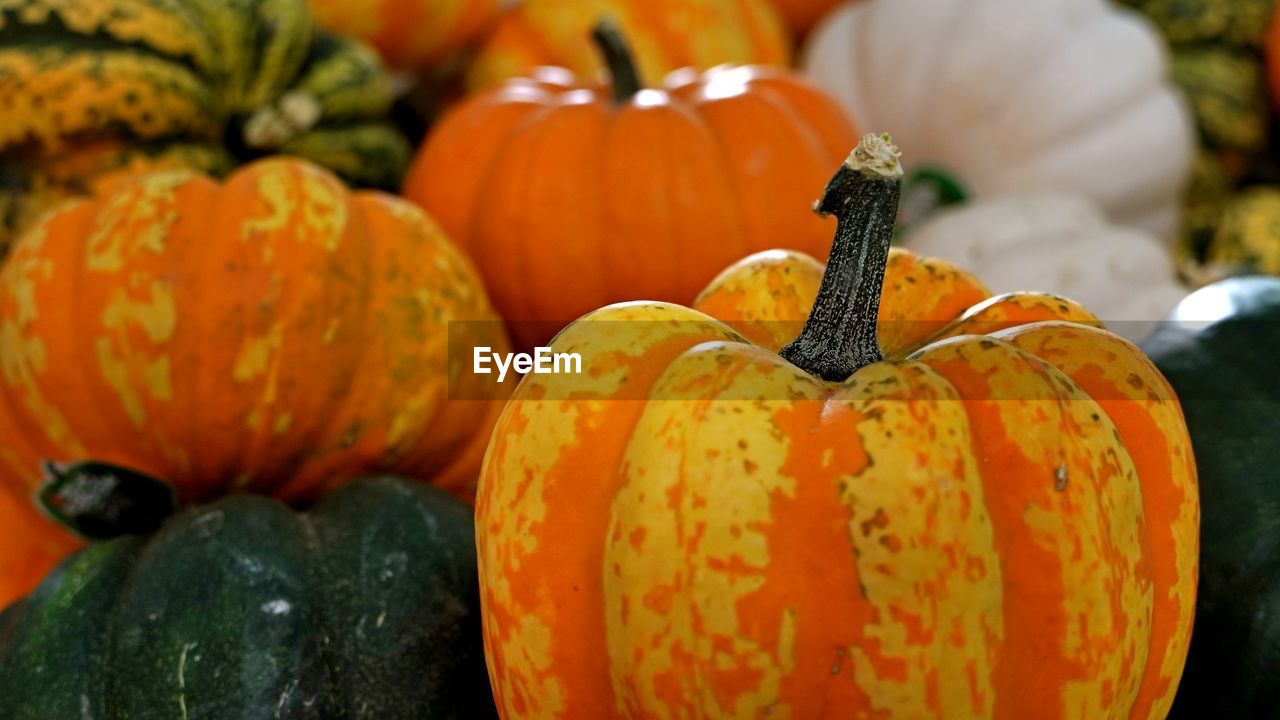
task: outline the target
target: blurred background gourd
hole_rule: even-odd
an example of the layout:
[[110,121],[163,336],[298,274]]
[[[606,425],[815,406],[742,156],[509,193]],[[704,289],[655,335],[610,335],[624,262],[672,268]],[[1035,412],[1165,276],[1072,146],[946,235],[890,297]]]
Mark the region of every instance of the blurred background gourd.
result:
[[1086,304],[1112,331],[1136,343],[1146,337],[1189,292],[1178,278],[1174,261],[1166,242],[1142,229],[1114,224],[1095,204],[1083,195],[1045,191],[1016,193],[944,208],[906,231],[902,244],[918,252],[962,264],[977,273],[995,293],[1011,292],[1035,286]]
[[703,73],[688,67],[649,87],[616,25],[601,24],[596,40],[609,65],[608,82],[603,85],[577,78],[564,69],[545,69],[464,101],[443,118],[415,157],[403,194],[431,212],[477,263],[519,347],[544,343],[569,321],[602,304],[641,298],[688,302],[725,264],[786,237],[791,246],[822,255],[830,228],[811,212],[813,187],[820,187],[831,164],[846,156],[857,137],[839,105],[791,71],[765,66],[721,66]]
[[0,8],[0,105],[6,109],[0,118],[0,252],[17,231],[65,198],[107,188],[140,171],[186,167],[221,175],[240,162],[278,152],[304,157],[327,166],[354,183],[389,189],[398,185],[411,151],[406,140],[385,118],[394,98],[378,55],[360,42],[314,30],[305,0],[184,0],[177,2],[75,0],[63,3],[23,0]]
[[1268,97],[1269,48],[1277,42],[1268,33],[1269,22],[1273,22],[1274,0],[1123,0],[1147,16],[1164,35],[1171,49],[1171,76],[1188,101],[1196,119],[1198,142],[1191,185],[1184,197],[1185,212],[1178,239],[1177,260],[1184,276],[1197,287],[1226,275],[1254,272],[1280,272],[1280,200],[1280,172],[1275,159],[1275,102]]
[[977,200],[1015,191],[1042,190],[1080,194],[1097,203],[1115,222],[1171,238],[1176,230],[1194,146],[1193,125],[1182,98],[1168,80],[1164,44],[1147,21],[1104,0],[877,0],[841,6],[814,31],[802,55],[805,72],[840,100],[859,126],[883,128],[907,149],[904,162],[908,173],[921,168],[947,172]]
[[309,0],[316,22],[321,27],[357,38],[375,47],[392,68],[411,71],[427,71],[449,60],[450,56],[486,34],[499,17],[504,4],[503,0]]
[[656,82],[668,73],[686,66],[704,70],[721,63],[790,65],[792,46],[781,20],[767,0],[522,0],[512,5],[482,45],[468,69],[468,84],[474,91],[492,87],[505,80],[527,75],[538,65],[552,65],[567,68],[586,80],[594,79],[604,67],[589,38],[592,28],[602,20],[611,20],[629,38],[641,76]]

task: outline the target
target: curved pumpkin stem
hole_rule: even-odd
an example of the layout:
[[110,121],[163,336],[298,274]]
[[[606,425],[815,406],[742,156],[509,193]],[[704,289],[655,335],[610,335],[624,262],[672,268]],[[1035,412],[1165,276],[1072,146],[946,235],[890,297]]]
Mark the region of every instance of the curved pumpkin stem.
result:
[[831,382],[843,381],[861,368],[885,359],[877,339],[877,320],[886,266],[902,184],[902,170],[897,149],[886,135],[866,135],[835,174],[814,208],[820,215],[835,215],[838,221],[834,242],[817,298],[800,337],[782,349],[781,356],[812,375]]
[[592,32],[592,38],[600,51],[609,74],[614,99],[617,104],[625,104],[631,101],[644,87],[638,71],[632,51],[620,29],[612,20],[604,19],[596,24]]
[[178,498],[171,485],[141,473],[100,462],[84,462],[61,465],[45,462],[45,479],[37,498],[39,505],[57,522],[76,534],[91,540],[106,540],[125,535],[143,535],[156,531],[178,508]]

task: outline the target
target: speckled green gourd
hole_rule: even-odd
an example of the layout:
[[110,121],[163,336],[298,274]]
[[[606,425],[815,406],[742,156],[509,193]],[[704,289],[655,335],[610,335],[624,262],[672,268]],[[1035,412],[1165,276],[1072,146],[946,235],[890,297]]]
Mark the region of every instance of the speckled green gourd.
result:
[[1193,48],[1180,50],[1171,59],[1171,76],[1183,91],[1189,102],[1205,140],[1210,146],[1254,152],[1265,146],[1268,117],[1268,110],[1263,69],[1256,56],[1224,48]]
[[150,538],[126,537],[95,545],[62,563],[35,592],[0,615],[0,720],[124,720],[222,718],[410,719],[491,717],[493,713],[481,642],[473,525],[470,508],[440,490],[400,480],[372,478],[342,488],[305,513],[296,513],[273,500],[254,496],[235,496],[178,514]]
[[1170,76],[1183,92],[1195,116],[1201,141],[1191,185],[1185,196],[1183,221],[1177,251],[1181,273],[1194,284],[1201,284],[1230,273],[1264,265],[1271,250],[1254,245],[1236,245],[1246,234],[1237,229],[1224,230],[1233,215],[1256,214],[1257,203],[1240,193],[1242,187],[1272,180],[1275,171],[1269,158],[1271,113],[1266,81],[1263,45],[1276,0],[1121,0],[1145,15],[1162,32],[1170,46]]
[[1139,10],[1150,19],[1173,44],[1182,45],[1201,43],[1212,44],[1223,43],[1241,46],[1259,46],[1276,0],[1120,0],[1125,4]]
[[[62,198],[84,193],[96,180],[79,159],[86,147],[105,142],[147,146],[147,155],[179,156],[165,148],[207,147],[240,164],[277,152],[297,155],[327,166],[352,184],[387,190],[398,189],[411,154],[409,143],[387,118],[394,99],[390,80],[376,53],[358,41],[313,30],[305,0],[0,0],[0,226],[0,256],[11,235]],[[110,166],[102,155],[92,170],[104,174],[137,165],[137,157]],[[65,178],[59,171],[77,163],[87,173]],[[209,171],[214,163],[202,162],[194,168]]]
[[1253,273],[1280,274],[1280,187],[1259,185],[1247,188],[1233,196],[1222,212],[1215,232],[1205,254],[1205,262],[1210,267],[1217,267],[1230,274]]

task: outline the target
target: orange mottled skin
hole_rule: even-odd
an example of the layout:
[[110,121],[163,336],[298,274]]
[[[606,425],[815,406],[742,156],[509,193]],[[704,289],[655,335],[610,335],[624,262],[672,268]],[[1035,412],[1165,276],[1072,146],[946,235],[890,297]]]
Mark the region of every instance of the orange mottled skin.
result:
[[1198,551],[1198,497],[1190,444],[1176,397],[1149,360],[1076,303],[1032,292],[993,298],[973,276],[946,263],[892,250],[878,324],[886,360],[866,366],[842,383],[818,381],[776,354],[799,330],[818,290],[823,267],[807,255],[777,251],[750,257],[719,276],[691,309],[662,303],[634,303],[601,309],[564,330],[552,345],[556,351],[582,353],[585,374],[527,376],[499,420],[480,481],[477,525],[487,657],[503,718],[880,718],[899,717],[1044,718],[1163,718],[1171,703],[1189,643]]
[[474,91],[495,86],[505,80],[526,75],[536,67],[549,65],[568,68],[584,77],[595,77],[603,68],[589,40],[590,29],[605,17],[619,24],[631,40],[642,75],[655,79],[687,66],[702,70],[726,63],[790,66],[791,44],[780,18],[767,0],[547,0],[524,0],[505,14],[489,35],[469,69],[467,82]]
[[448,322],[474,319],[475,342],[502,350],[507,344],[475,270],[423,212],[403,200],[372,192],[351,193],[331,174],[305,162],[279,159],[249,165],[221,184],[188,171],[161,173],[120,187],[96,201],[78,201],[49,216],[19,239],[0,274],[0,509],[0,605],[27,590],[39,573],[77,543],[34,511],[30,499],[42,480],[42,463],[95,459],[130,467],[172,482],[186,501],[204,501],[234,490],[248,490],[300,501],[358,475],[385,472],[426,479],[470,497],[496,404],[450,398],[479,397],[448,361]]
[[826,14],[847,0],[771,0],[772,5],[779,10],[791,31],[797,36],[803,36],[816,25]]
[[404,69],[429,70],[489,28],[498,18],[502,4],[501,0],[360,0],[309,0],[309,5],[318,25],[334,32],[359,38],[376,48],[391,66]]

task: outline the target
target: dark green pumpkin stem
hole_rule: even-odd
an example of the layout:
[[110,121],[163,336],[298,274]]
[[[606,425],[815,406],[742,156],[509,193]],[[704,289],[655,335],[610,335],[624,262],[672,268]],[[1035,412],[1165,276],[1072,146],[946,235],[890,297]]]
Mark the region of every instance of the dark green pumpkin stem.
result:
[[814,208],[819,214],[837,216],[835,239],[817,298],[801,335],[780,351],[783,358],[812,375],[831,382],[843,381],[861,368],[884,359],[877,337],[877,320],[884,276],[902,185],[902,172],[897,153],[888,136],[866,135],[831,180]]
[[74,463],[62,466],[46,461],[44,483],[39,491],[38,500],[42,508],[59,523],[82,537],[93,540],[106,540],[125,535],[141,535],[153,532],[178,509],[178,499],[172,487],[162,481],[138,472],[103,463],[93,462]]
[[615,102],[619,104],[625,104],[631,101],[644,87],[629,45],[618,26],[612,20],[606,19],[597,23],[592,32],[592,37],[602,56],[609,74]]

